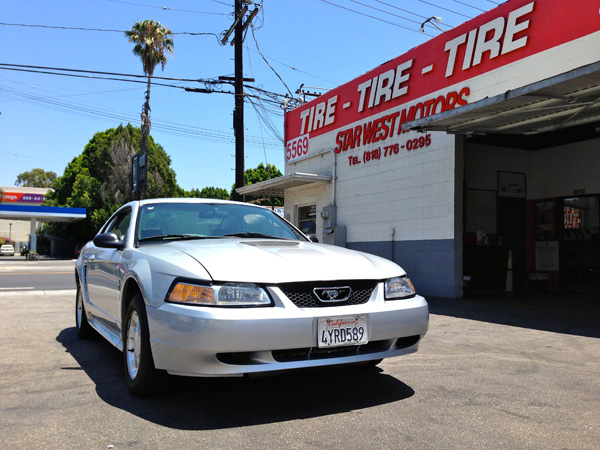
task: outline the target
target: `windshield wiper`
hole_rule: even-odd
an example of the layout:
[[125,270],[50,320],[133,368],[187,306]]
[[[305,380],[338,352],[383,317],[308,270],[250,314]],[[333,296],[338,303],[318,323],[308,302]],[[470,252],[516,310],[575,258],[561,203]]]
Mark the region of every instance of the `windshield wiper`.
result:
[[224,234],[223,237],[231,237],[252,238],[261,238],[276,239],[285,240],[286,238],[279,237],[261,233],[251,232],[241,232],[239,233],[232,233]]
[[184,234],[168,234],[164,235],[151,236],[145,238],[141,238],[137,241],[139,242],[158,241],[174,239],[185,240],[208,239],[213,238],[213,237],[208,236],[190,235]]

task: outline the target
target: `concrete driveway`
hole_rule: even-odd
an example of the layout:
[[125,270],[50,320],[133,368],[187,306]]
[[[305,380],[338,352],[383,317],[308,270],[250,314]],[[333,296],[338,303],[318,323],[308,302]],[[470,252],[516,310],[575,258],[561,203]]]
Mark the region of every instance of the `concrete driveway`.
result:
[[74,294],[47,291],[43,294],[0,295],[0,449],[84,448],[89,449],[157,448],[358,449],[597,449],[600,438],[600,346],[597,307],[590,305],[585,313],[568,312],[570,308],[544,309],[536,301],[513,299],[471,300],[459,301],[431,299],[431,328],[417,354],[384,361],[378,369],[341,369],[299,373],[259,379],[197,379],[169,378],[170,385],[162,396],[152,399],[131,398],[125,387],[120,353],[100,338],[80,342],[74,331]]

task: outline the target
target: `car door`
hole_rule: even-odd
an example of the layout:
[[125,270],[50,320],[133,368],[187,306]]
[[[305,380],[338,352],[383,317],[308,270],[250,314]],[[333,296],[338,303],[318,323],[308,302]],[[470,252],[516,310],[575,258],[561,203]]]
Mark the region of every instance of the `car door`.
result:
[[[122,275],[120,269],[120,264],[123,250],[93,246],[87,253],[85,262],[86,268],[86,279],[88,299],[93,304],[95,318],[99,324],[107,328],[111,332],[119,336],[120,314],[120,295]],[[117,214],[103,231],[116,233],[122,240],[126,239],[131,221],[131,210],[127,209]]]

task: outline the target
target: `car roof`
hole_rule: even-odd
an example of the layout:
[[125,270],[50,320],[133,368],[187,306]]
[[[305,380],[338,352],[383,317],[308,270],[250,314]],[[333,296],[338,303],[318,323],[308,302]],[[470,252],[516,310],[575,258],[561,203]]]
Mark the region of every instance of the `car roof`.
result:
[[237,202],[229,200],[215,199],[203,198],[185,197],[180,198],[160,198],[148,199],[140,200],[140,204],[143,205],[149,203],[235,203],[243,205],[257,206],[250,204],[241,202]]
[[167,203],[180,203],[213,204],[228,204],[252,207],[260,209],[271,209],[262,206],[249,203],[233,201],[229,200],[213,199],[203,198],[157,198],[153,199],[146,199],[138,201],[134,201],[127,204],[130,205],[138,202],[140,207],[148,204]]

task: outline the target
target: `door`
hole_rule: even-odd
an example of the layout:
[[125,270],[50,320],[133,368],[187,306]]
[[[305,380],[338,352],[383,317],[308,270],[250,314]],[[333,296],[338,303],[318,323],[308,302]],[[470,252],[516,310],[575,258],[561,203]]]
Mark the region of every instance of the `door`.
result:
[[[94,247],[86,252],[87,256],[84,262],[86,269],[86,281],[88,298],[94,309],[91,313],[95,316],[94,318],[98,323],[117,335],[120,335],[120,300],[121,282],[120,263],[123,250]],[[117,214],[103,231],[116,233],[120,239],[126,239],[131,217],[131,210]]]

